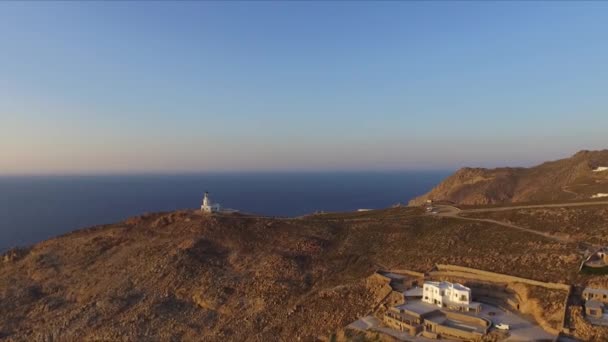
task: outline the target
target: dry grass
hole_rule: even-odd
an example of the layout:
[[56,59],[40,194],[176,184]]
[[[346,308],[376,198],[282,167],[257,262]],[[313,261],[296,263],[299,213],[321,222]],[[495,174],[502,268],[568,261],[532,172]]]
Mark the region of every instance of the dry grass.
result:
[[608,244],[608,206],[604,205],[596,206],[551,208],[527,209],[518,209],[503,211],[476,213],[467,213],[463,216],[478,218],[486,218],[510,223],[527,228],[555,234],[560,234],[567,235],[578,241],[582,241],[594,244],[600,244],[604,245]]
[[382,267],[406,268],[425,272],[437,263],[449,263],[540,280],[557,282],[571,279],[578,265],[575,259],[569,258],[573,247],[504,227],[452,219],[418,215],[417,209],[396,208],[383,211],[348,214],[318,215],[300,219],[278,220],[239,216],[204,216],[189,212],[146,215],[113,225],[78,231],[37,245],[0,263],[0,334],[20,340],[44,339],[51,337],[69,339],[127,339],[244,340],[273,341],[287,338],[309,340],[329,335],[370,311],[386,295],[382,287],[366,282],[366,278]]
[[601,151],[582,151],[568,158],[545,163],[529,168],[500,168],[494,169],[472,168],[464,168],[459,170],[428,193],[412,200],[409,204],[416,205],[423,204],[426,199],[447,200],[457,203],[469,205],[488,205],[510,203],[569,201],[584,199],[589,199],[594,193],[608,193],[608,172],[597,173],[593,171],[594,167],[608,164],[608,150]]

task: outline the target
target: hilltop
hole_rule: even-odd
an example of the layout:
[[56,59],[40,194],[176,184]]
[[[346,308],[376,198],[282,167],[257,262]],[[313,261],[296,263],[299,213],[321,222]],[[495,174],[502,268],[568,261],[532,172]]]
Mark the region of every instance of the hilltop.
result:
[[462,168],[442,182],[428,193],[410,201],[409,205],[420,205],[428,199],[450,201],[458,204],[469,205],[481,205],[524,202],[566,201],[589,199],[595,195],[608,192],[608,170],[602,172],[602,167],[608,167],[608,150],[600,151],[580,151],[569,158],[547,162],[531,168],[499,168],[495,169],[475,168]]
[[424,214],[420,208],[395,208],[369,212],[314,215],[295,219],[276,219],[239,215],[205,215],[195,211],[149,214],[114,224],[81,230],[4,254],[0,262],[0,338],[18,341],[59,339],[69,340],[172,339],[220,341],[227,340],[273,341],[290,339],[313,340],[327,336],[377,308],[388,295],[386,284],[375,283],[372,276],[379,269],[404,268],[426,272],[436,264],[453,264],[546,281],[567,282],[578,280],[577,268],[580,258],[575,245],[493,224]]

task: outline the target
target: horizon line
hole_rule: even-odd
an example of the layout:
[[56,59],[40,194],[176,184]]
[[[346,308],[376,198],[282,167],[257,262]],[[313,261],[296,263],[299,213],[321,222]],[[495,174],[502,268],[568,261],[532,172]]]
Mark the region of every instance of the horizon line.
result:
[[131,171],[72,172],[26,173],[0,173],[0,177],[12,178],[23,177],[85,177],[108,176],[148,176],[205,175],[232,174],[312,174],[335,173],[379,173],[422,172],[454,172],[460,168],[421,168],[417,169],[411,168],[371,169],[330,169],[326,170],[318,169],[309,169],[297,170],[293,169],[275,170],[271,169],[259,170],[204,170],[186,171],[182,170],[170,171],[146,171],[145,170]]

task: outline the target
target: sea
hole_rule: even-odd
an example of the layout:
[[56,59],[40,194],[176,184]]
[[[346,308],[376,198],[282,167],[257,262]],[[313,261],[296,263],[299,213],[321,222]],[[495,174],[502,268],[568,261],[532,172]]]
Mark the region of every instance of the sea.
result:
[[162,175],[49,176],[0,176],[0,252],[13,247],[29,245],[76,229],[117,222],[143,213],[172,211],[180,209],[199,208],[204,192],[208,191],[211,199],[226,208],[232,208],[242,212],[271,216],[292,217],[320,211],[331,212],[386,208],[399,203],[406,204],[412,198],[428,191],[451,173],[451,171],[403,171],[399,172],[251,173],[218,173]]

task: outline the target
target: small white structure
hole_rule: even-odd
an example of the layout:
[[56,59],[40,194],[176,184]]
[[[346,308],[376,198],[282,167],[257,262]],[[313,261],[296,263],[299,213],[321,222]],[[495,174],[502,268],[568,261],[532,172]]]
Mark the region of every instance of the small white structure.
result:
[[207,213],[211,213],[220,211],[220,204],[216,203],[212,203],[210,199],[209,200],[209,196],[208,192],[205,192],[203,200],[201,207],[201,211]]
[[480,303],[471,302],[471,290],[469,288],[457,283],[453,283],[445,281],[440,282],[426,281],[423,286],[423,292],[422,301],[431,304],[441,307],[445,307],[462,311],[480,311]]
[[598,193],[596,194],[591,196],[592,199],[599,198],[608,197],[608,193]]
[[593,172],[599,172],[608,171],[608,167],[606,166],[600,166],[593,169]]

